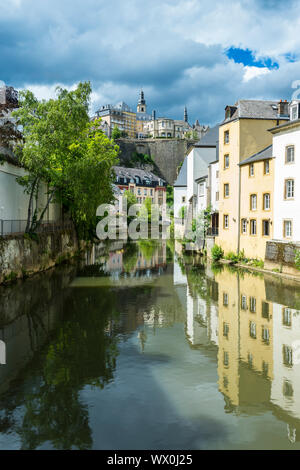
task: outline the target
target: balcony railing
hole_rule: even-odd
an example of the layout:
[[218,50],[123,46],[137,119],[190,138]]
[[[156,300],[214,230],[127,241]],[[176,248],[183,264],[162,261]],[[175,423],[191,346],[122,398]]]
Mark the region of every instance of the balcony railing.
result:
[[207,235],[210,236],[218,236],[219,234],[219,229],[216,227],[209,227],[207,230]]
[[[14,234],[21,234],[25,233],[27,222],[27,220],[4,220],[0,219],[0,236],[2,237]],[[65,230],[69,230],[73,229],[73,223],[70,221],[43,221],[36,231],[38,233],[52,233],[58,231]]]

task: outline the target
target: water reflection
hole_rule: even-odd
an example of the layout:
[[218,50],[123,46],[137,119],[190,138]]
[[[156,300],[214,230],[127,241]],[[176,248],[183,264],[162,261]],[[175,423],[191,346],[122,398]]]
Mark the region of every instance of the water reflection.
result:
[[264,276],[228,268],[217,266],[213,270],[209,267],[193,266],[186,260],[180,257],[174,265],[174,284],[187,285],[186,306],[187,311],[186,330],[188,340],[192,346],[207,347],[207,344],[218,345],[217,360],[219,390],[225,397],[225,407],[228,412],[252,415],[265,413],[268,409],[287,424],[287,437],[292,443],[300,439],[300,313],[300,295],[299,284],[291,285],[290,281],[279,280],[269,275]]
[[299,284],[220,266],[207,266],[201,258],[191,258],[175,252],[171,242],[140,241],[129,245],[119,242],[93,247],[79,265],[68,265],[9,287],[1,287],[0,336],[0,448],[38,449],[145,448],[270,448],[299,448],[300,430],[300,297]]

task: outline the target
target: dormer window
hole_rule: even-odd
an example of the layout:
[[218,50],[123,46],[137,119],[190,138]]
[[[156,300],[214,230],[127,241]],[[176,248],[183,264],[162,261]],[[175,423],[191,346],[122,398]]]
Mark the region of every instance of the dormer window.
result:
[[291,107],[291,120],[295,120],[298,119],[298,107],[299,106],[295,105]]

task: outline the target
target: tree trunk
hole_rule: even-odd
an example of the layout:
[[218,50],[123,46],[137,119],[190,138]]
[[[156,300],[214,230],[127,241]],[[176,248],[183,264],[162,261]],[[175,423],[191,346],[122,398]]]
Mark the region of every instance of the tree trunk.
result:
[[47,210],[51,202],[56,191],[56,189],[54,189],[48,198],[47,202],[41,214],[39,219],[35,221],[35,224],[32,228],[31,226],[31,231],[35,231],[40,225]]
[[28,206],[28,211],[26,227],[25,232],[27,233],[30,231],[31,215],[32,210],[31,205],[32,207],[32,202],[36,186],[38,182],[38,178],[36,178],[33,182],[31,190],[30,195]]

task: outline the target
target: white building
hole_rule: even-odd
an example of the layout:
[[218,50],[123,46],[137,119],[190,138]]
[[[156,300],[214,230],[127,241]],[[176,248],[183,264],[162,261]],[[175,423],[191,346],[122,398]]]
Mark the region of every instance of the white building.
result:
[[[299,424],[300,414],[300,338],[299,334],[300,330],[300,312],[287,306],[274,303],[273,306],[273,377],[271,389],[271,402],[285,412],[288,419],[295,418]],[[300,436],[295,435],[296,429],[288,428],[288,436],[291,441],[299,440]]]
[[[22,167],[14,155],[7,142],[0,142],[0,155],[1,159],[0,164],[0,236],[10,233],[24,231],[28,213],[29,195],[26,194],[23,187],[17,182],[17,178],[28,174]],[[0,125],[3,129],[14,124],[14,120],[11,115],[12,110],[18,106],[17,98],[17,94],[12,87],[3,87],[0,91]],[[60,219],[60,205],[51,202],[43,220],[50,221]],[[39,207],[45,207],[47,199],[47,188],[46,184],[41,184],[37,203]],[[36,201],[32,200],[32,210],[34,210]]]
[[175,218],[180,217],[180,212],[182,207],[186,207],[187,205],[187,159],[185,159],[180,170],[177,178],[174,184],[174,216]]
[[290,121],[271,130],[273,137],[273,150],[275,170],[274,191],[274,229],[273,236],[275,240],[283,240],[287,241],[300,242],[300,219],[299,215],[300,211],[300,101],[293,101],[290,105]]

